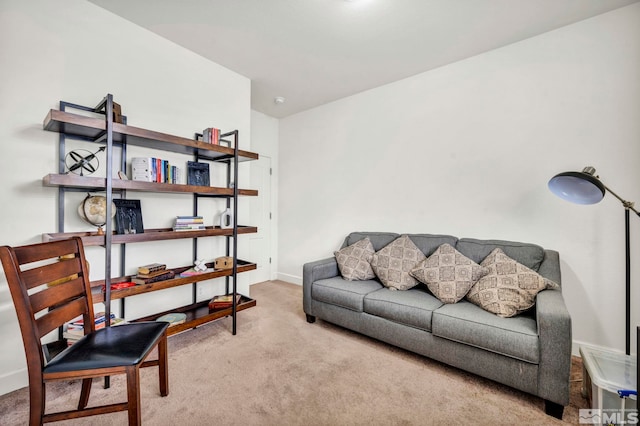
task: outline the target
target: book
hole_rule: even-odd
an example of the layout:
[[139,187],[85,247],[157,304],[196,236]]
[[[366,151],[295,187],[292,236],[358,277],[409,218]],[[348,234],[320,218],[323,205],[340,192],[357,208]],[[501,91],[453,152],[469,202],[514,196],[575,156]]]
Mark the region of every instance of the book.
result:
[[202,216],[177,216],[175,220],[173,230],[176,231],[180,231],[201,230],[206,229],[204,224],[204,220]]
[[[84,336],[84,328],[67,328],[63,333],[63,338],[67,340],[67,345],[70,346],[75,343],[79,340]],[[123,318],[113,318],[111,321],[111,327],[116,326],[127,323]],[[101,324],[95,326],[95,330],[101,329],[106,327],[106,322],[102,322]]]
[[166,273],[149,278],[132,278],[131,281],[138,285],[153,283],[170,279],[174,278],[175,274],[173,271],[169,270]]
[[156,263],[153,263],[149,264],[138,267],[138,274],[149,274],[156,271],[165,270],[166,268],[166,264]]
[[178,225],[174,226],[173,230],[176,231],[184,231],[203,230],[207,227],[203,224],[193,224],[191,225]]
[[173,326],[187,322],[186,321],[186,314],[182,313],[170,313],[168,314],[162,315],[162,316],[156,319],[156,321],[161,322],[168,322],[170,327]]
[[206,273],[214,272],[214,268],[208,268],[202,271],[197,271],[193,268],[191,268],[184,271],[179,274],[180,277],[188,277],[192,276],[199,275]]
[[184,224],[199,223],[203,223],[204,221],[203,216],[177,216],[175,220],[176,225],[177,224]]
[[[112,292],[114,290],[118,290],[134,286],[136,285],[135,283],[128,281],[130,282],[123,282],[111,284],[110,288],[111,288]],[[102,292],[106,291],[106,285],[102,285]]]
[[116,234],[137,234],[144,233],[143,223],[141,209],[140,200],[113,199],[113,202],[116,206],[116,215],[115,219],[116,227]]
[[[68,323],[67,324],[67,330],[84,330],[84,319],[82,315],[75,318]],[[98,312],[94,314],[94,324],[97,330],[102,323],[102,328],[106,321],[105,312]],[[111,313],[110,317],[113,321],[115,318],[115,314]]]
[[[210,301],[208,305],[210,309],[217,309],[231,307],[233,304],[233,295],[218,295],[213,297]],[[241,295],[236,293],[236,305],[240,304],[241,299]]]
[[217,128],[210,127],[203,130],[202,135],[202,141],[206,143],[215,144],[219,144],[221,130]]
[[138,273],[136,276],[136,278],[152,278],[166,273],[167,271],[166,269],[162,269],[162,270],[153,271],[149,273],[145,274],[146,273]]

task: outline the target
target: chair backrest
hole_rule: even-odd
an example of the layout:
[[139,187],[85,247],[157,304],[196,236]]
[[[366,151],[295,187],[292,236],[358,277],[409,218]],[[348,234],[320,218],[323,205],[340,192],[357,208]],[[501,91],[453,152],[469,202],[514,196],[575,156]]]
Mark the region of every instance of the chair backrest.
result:
[[0,257],[17,314],[25,348],[29,372],[33,373],[32,369],[41,370],[46,361],[43,354],[41,338],[76,317],[83,315],[85,335],[95,330],[93,309],[88,271],[81,238],[14,247],[4,246],[0,247]]

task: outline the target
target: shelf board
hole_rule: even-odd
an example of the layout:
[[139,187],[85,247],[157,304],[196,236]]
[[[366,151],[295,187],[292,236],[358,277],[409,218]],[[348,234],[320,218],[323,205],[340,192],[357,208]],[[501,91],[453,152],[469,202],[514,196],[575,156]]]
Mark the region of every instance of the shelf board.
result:
[[[232,269],[221,269],[189,277],[179,277],[179,274],[190,268],[191,266],[176,268],[169,268],[176,273],[176,278],[145,284],[138,285],[122,289],[111,291],[111,300],[120,299],[136,295],[165,289],[193,283],[232,275]],[[104,293],[101,288],[104,284],[104,280],[91,281],[93,303],[104,302]],[[251,271],[256,269],[256,264],[238,259],[237,272],[240,273]],[[131,276],[112,278],[111,283],[127,282],[134,278]],[[207,267],[212,268],[214,263],[208,263]]]
[[[163,183],[126,180],[114,178],[112,181],[112,187],[116,190],[122,189],[132,191],[158,192],[167,193],[193,193],[224,197],[233,197],[234,193],[234,189],[230,188]],[[81,176],[72,174],[49,174],[43,177],[43,185],[51,187],[65,187],[82,188],[96,190],[105,190],[106,186],[106,178]],[[259,191],[248,189],[239,189],[238,191],[240,196],[257,196]]]
[[[214,161],[228,160],[234,157],[234,148],[210,144],[190,139],[113,122],[113,140],[116,144],[125,142],[129,145],[133,145],[190,155],[196,154]],[[97,138],[106,132],[105,118],[94,118],[57,110],[51,109],[43,121],[43,126],[45,130],[72,135],[92,140]],[[259,154],[242,150],[238,150],[239,161],[258,160]]]
[[[145,229],[144,233],[136,234],[112,234],[112,244],[121,244],[179,239],[220,236],[233,236],[233,228],[228,228],[212,227],[210,226],[203,230],[187,231],[175,231],[171,228]],[[42,241],[45,242],[68,239],[77,236],[81,238],[85,246],[98,246],[105,245],[105,235],[98,235],[97,232],[67,232],[63,233],[47,233],[42,235]],[[237,231],[238,235],[244,234],[257,233],[257,227],[253,226],[239,226]]]
[[[232,307],[213,310],[208,309],[208,301],[204,301],[181,307],[135,320],[130,322],[147,321],[154,321],[161,316],[170,313],[178,312],[187,314],[186,322],[169,327],[167,331],[169,336],[186,330],[191,329],[208,322],[221,318],[232,315]],[[242,295],[240,303],[235,307],[237,312],[256,306],[256,300]]]

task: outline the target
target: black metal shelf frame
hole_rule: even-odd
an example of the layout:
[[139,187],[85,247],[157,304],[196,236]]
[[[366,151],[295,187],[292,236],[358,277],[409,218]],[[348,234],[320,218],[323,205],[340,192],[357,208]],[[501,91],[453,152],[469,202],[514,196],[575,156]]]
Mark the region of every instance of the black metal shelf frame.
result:
[[[68,108],[86,112],[104,115],[105,119],[106,130],[94,137],[66,134],[63,129],[58,131],[59,137],[58,149],[59,159],[58,173],[62,174],[66,173],[65,162],[66,139],[71,138],[96,143],[106,143],[106,174],[105,179],[106,217],[111,218],[113,197],[114,193],[121,198],[126,198],[126,189],[113,189],[113,151],[115,147],[121,150],[120,171],[126,171],[127,149],[127,136],[123,134],[118,141],[114,141],[113,133],[114,115],[114,103],[112,94],[108,94],[97,106],[91,107],[60,101],[60,111],[64,111]],[[210,161],[227,165],[227,188],[233,183],[233,196],[221,195],[193,194],[193,213],[197,215],[199,198],[226,198],[227,209],[233,204],[233,230],[232,235],[226,237],[226,255],[234,257],[233,270],[230,276],[225,277],[225,293],[229,294],[231,289],[234,301],[232,309],[232,335],[236,334],[237,323],[236,319],[237,307],[235,301],[237,293],[237,276],[238,202],[239,192],[238,177],[239,151],[239,130],[222,134],[220,138],[232,138],[223,140],[233,148],[233,156],[227,155],[207,156],[199,150],[194,150],[194,161]],[[107,220],[105,227],[105,294],[104,300],[105,314],[108,318],[111,314],[112,238],[113,226],[111,220]],[[86,189],[58,186],[58,233],[64,233],[65,211],[65,192],[85,192]],[[120,276],[125,276],[126,244],[120,244]],[[192,287],[192,295],[193,303],[197,303],[197,282],[193,282]],[[197,259],[198,238],[193,238],[193,260]],[[121,316],[125,316],[125,298],[121,298],[120,303]],[[122,124],[126,124],[126,116],[122,116]],[[62,330],[59,330],[59,336],[62,340]]]

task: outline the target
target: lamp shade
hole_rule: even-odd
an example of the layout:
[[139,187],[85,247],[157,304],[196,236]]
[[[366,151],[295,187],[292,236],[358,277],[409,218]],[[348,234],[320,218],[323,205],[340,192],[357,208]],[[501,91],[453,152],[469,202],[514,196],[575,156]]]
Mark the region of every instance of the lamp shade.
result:
[[566,172],[558,174],[551,179],[548,184],[549,189],[556,195],[564,200],[579,204],[593,204],[597,203],[603,199],[605,194],[605,187],[599,179],[593,175],[595,169],[588,167],[581,172]]

